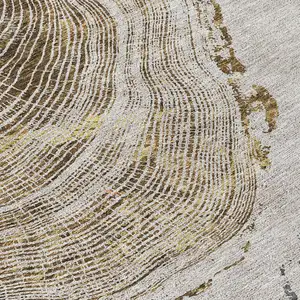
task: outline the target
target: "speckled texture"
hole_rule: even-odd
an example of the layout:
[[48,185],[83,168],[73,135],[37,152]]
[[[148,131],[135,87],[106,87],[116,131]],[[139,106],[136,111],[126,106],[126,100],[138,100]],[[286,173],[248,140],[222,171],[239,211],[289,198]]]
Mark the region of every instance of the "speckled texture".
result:
[[299,152],[297,145],[299,122],[296,116],[300,110],[297,100],[299,76],[297,42],[300,8],[296,1],[275,4],[270,1],[204,0],[160,0],[22,1],[10,0],[1,3],[0,22],[0,160],[0,299],[153,299],[164,300],[209,299],[220,300],[269,299],[296,300],[299,293],[300,271],[298,217],[299,206],[297,185]]

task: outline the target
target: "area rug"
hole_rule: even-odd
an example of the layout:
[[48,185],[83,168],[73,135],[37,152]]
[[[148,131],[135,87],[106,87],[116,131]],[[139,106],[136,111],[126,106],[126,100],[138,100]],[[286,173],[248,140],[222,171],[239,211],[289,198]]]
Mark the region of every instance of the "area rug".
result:
[[71,299],[149,299],[168,300],[203,299],[223,300],[296,299],[300,289],[299,225],[296,217],[300,207],[297,168],[299,149],[297,142],[299,105],[296,100],[297,69],[299,24],[300,6],[295,1],[186,0],[4,0],[0,7],[0,299]]

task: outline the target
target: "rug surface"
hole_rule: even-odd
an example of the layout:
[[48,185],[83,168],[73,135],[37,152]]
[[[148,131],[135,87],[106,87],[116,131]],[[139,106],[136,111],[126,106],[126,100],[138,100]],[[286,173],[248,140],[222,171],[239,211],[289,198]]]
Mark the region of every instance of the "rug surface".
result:
[[298,84],[300,77],[300,68],[297,37],[300,32],[300,6],[298,1],[211,0],[5,0],[0,3],[0,299],[108,299],[147,299],[170,300],[201,299],[227,300],[262,299],[297,300],[300,293],[300,221],[296,213],[300,210],[298,162],[300,154]]

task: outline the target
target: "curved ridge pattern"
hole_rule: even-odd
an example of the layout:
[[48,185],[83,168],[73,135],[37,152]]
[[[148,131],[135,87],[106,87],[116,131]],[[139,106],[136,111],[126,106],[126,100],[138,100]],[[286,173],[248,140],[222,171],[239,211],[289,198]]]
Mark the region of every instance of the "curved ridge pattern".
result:
[[[149,291],[177,271],[203,258],[235,234],[249,218],[255,198],[256,180],[253,159],[260,156],[265,164],[267,150],[251,140],[248,125],[249,105],[261,100],[273,130],[278,113],[275,101],[262,86],[255,88],[249,99],[241,95],[238,82],[246,68],[236,59],[218,4],[211,0],[28,0],[4,0],[0,5],[0,212],[0,299],[121,299],[137,296],[131,289],[137,282],[143,285],[141,292]],[[126,290],[129,296],[119,296]]]

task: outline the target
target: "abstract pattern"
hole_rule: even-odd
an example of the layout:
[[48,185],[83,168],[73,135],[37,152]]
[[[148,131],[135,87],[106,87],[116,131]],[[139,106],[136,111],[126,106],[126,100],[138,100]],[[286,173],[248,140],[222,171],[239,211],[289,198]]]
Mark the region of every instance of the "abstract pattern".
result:
[[[264,87],[253,86],[249,95],[242,95],[239,82],[246,68],[236,57],[228,31],[224,24],[220,6],[213,0],[29,0],[5,0],[0,3],[0,249],[0,299],[127,299],[149,294],[168,277],[204,258],[239,231],[250,216],[256,193],[256,168],[253,163],[257,159],[263,169],[271,163],[267,156],[269,149],[252,136],[248,117],[252,111],[265,111],[269,132],[275,128],[278,111],[276,102]],[[131,290],[138,283],[144,287],[138,295]],[[125,290],[129,296],[121,296]]]

